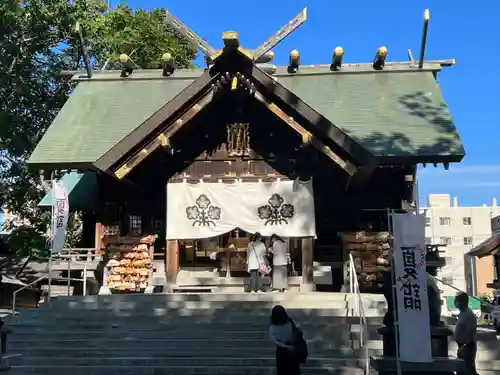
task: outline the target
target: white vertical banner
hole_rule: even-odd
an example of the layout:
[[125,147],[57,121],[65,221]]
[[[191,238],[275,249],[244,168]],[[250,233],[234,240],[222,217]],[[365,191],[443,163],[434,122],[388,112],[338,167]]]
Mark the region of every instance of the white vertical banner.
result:
[[51,235],[51,250],[52,254],[57,253],[63,249],[65,243],[67,226],[69,215],[69,206],[68,193],[66,187],[59,182],[53,180],[52,189],[52,212]]
[[399,335],[399,352],[401,361],[414,362],[432,362],[430,327],[427,285],[425,233],[425,216],[422,215],[391,213],[393,233],[393,263],[396,287]]

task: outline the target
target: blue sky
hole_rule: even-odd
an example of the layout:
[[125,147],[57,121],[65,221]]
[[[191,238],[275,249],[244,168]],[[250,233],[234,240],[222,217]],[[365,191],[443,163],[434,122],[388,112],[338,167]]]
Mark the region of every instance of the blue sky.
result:
[[[375,2],[369,0],[347,1],[319,0],[240,1],[228,0],[193,1],[128,0],[127,4],[133,8],[151,9],[157,7],[165,7],[216,48],[222,46],[221,33],[226,30],[237,30],[245,48],[255,48],[304,7],[308,6],[308,21],[275,49],[275,64],[287,65],[289,50],[299,49],[302,64],[312,64],[329,63],[333,49],[340,44],[345,50],[345,62],[351,63],[371,61],[378,47],[384,45],[388,47],[390,61],[407,61],[407,49],[411,48],[417,59],[421,39],[423,12],[429,7],[431,16],[426,54],[426,59],[442,59],[455,58],[458,64],[445,70],[437,77],[468,154],[463,163],[452,165],[447,172],[442,168],[426,167],[419,175],[421,198],[430,193],[447,193],[458,196],[461,205],[478,205],[491,202],[493,197],[500,197],[500,159],[498,154],[500,139],[500,69],[495,65],[500,63],[500,25],[499,21],[500,5],[499,0],[484,0],[478,2],[442,0],[436,1],[425,0],[416,2],[391,0]],[[120,3],[115,0],[111,4]]]

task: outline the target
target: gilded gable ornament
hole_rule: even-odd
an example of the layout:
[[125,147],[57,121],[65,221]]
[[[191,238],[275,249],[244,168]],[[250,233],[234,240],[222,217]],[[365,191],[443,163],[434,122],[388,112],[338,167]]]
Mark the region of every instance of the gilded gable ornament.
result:
[[250,147],[249,128],[249,124],[237,123],[236,124],[227,125],[227,144],[228,156],[250,156]]

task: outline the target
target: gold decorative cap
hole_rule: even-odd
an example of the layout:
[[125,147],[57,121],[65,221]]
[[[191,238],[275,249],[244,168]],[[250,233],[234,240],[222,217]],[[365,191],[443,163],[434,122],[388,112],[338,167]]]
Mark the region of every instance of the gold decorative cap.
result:
[[222,39],[225,40],[237,40],[239,37],[238,32],[234,31],[226,31],[222,33]]
[[334,55],[337,56],[341,56],[344,54],[344,50],[343,47],[339,46],[334,49]]
[[383,46],[382,46],[378,48],[378,54],[382,56],[386,56],[388,52],[388,51],[387,47]]

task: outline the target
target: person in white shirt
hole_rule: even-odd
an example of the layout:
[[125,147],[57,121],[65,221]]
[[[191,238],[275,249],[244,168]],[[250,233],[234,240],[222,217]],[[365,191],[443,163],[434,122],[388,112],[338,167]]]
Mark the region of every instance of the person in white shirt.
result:
[[477,348],[477,322],[476,317],[472,311],[468,306],[469,300],[469,296],[464,292],[459,292],[455,298],[455,305],[460,312],[458,318],[455,328],[454,334],[454,338],[458,346],[457,357],[463,360],[464,364],[464,371],[459,373],[459,375],[477,375],[475,363]]
[[259,271],[261,266],[266,264],[265,257],[266,251],[266,247],[262,240],[261,234],[257,231],[252,237],[247,249],[247,270],[250,276],[249,275],[250,292],[253,293],[262,291],[262,276]]
[[287,246],[285,242],[281,237],[274,233],[271,238],[272,242],[272,247],[271,251],[273,255],[273,265],[272,284],[275,291],[281,292],[285,292],[288,288],[288,261]]
[[300,328],[288,315],[284,307],[280,305],[276,305],[272,310],[269,332],[270,339],[276,344],[276,375],[300,375],[300,364],[296,354],[296,349],[293,345],[295,338],[294,325],[296,330],[300,330]]

